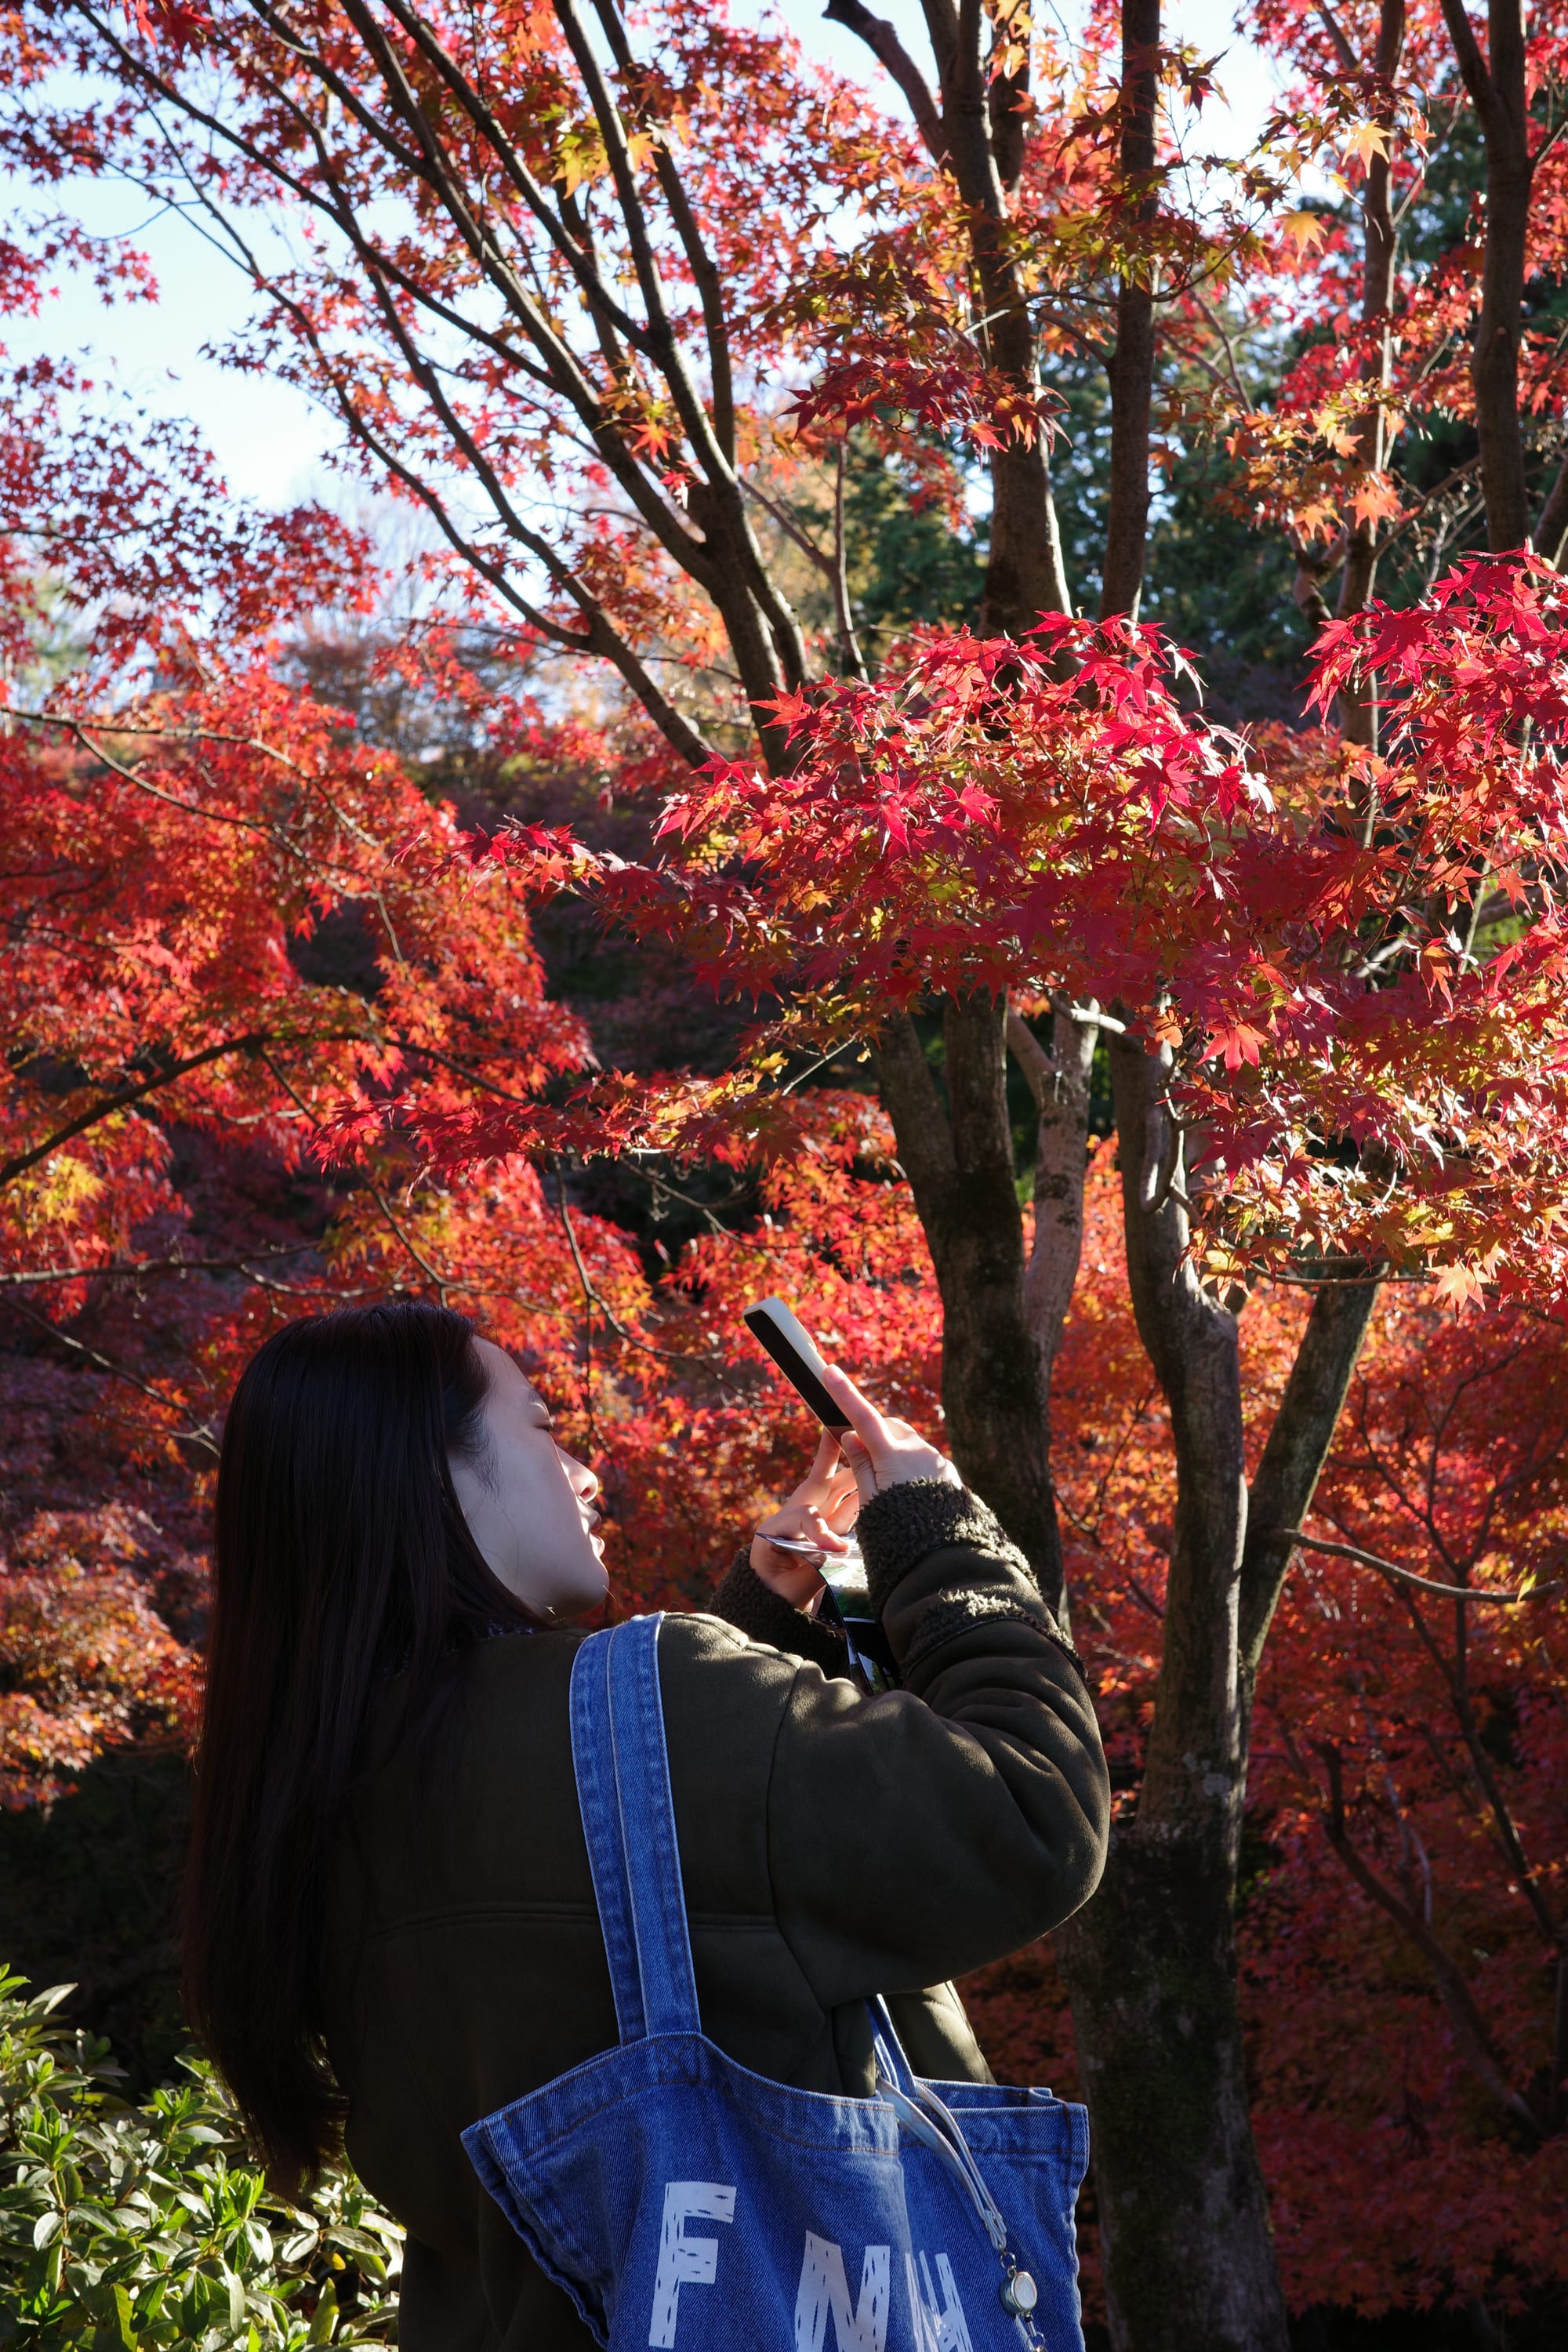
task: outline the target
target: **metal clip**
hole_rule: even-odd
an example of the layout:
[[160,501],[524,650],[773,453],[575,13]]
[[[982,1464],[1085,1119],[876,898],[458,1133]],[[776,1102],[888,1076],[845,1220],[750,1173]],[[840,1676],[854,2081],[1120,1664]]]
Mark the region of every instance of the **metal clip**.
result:
[[1001,2299],[1005,2309],[1013,2315],[1026,2319],[1031,2317],[1038,2305],[1038,2288],[1031,2273],[1026,2270],[1015,2270],[1005,2278],[1000,2290]]

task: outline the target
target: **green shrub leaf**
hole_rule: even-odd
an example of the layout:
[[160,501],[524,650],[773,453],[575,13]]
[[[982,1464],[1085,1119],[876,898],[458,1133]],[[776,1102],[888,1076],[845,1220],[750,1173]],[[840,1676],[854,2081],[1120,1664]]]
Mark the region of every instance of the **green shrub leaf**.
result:
[[250,2156],[233,2104],[213,2070],[193,2053],[182,2062],[183,2078],[134,2106],[123,2097],[107,2046],[56,2016],[68,1986],[37,1995],[0,1964],[0,2352],[55,2352],[68,2345],[96,2352],[297,2352],[310,2345],[386,2347],[395,2344],[395,2300],[403,2234],[345,2167],[327,2168],[309,2200],[298,2205],[273,2198]]

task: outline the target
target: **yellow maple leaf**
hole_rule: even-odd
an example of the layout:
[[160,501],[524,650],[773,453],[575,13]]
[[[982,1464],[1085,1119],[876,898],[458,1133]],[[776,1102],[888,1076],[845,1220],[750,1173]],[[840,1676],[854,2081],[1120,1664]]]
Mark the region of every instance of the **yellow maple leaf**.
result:
[[1387,134],[1384,128],[1374,122],[1367,121],[1359,125],[1346,137],[1346,150],[1356,156],[1365,170],[1373,155],[1388,160]]
[[1327,231],[1323,222],[1313,213],[1308,210],[1294,210],[1282,216],[1279,225],[1282,233],[1291,240],[1299,256],[1306,250],[1320,247],[1326,242]]
[[595,127],[577,127],[568,131],[560,142],[557,160],[560,178],[563,181],[566,193],[569,196],[585,181],[602,176],[606,167],[604,149]]
[[1458,1307],[1481,1297],[1486,1276],[1479,1269],[1460,1263],[1439,1269],[1433,1283],[1436,1298],[1444,1303],[1451,1302]]

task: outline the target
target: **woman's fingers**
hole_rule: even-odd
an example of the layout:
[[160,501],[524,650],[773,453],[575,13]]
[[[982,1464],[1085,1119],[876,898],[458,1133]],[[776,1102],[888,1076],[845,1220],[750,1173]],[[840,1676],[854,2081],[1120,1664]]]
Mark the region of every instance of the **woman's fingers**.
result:
[[870,1452],[863,1441],[851,1431],[847,1431],[840,1441],[841,1451],[855,1482],[858,1505],[868,1501],[878,1490],[878,1480]]
[[825,1504],[829,1498],[836,1475],[843,1466],[837,1437],[834,1433],[825,1430],[820,1437],[815,1456],[809,1470],[790,1498],[794,1502],[808,1505]]
[[[885,1440],[887,1426],[883,1417],[842,1369],[837,1366],[826,1366],[824,1373],[825,1384],[846,1412],[851,1433],[873,1454]],[[848,1447],[842,1437],[839,1442],[848,1459]]]
[[859,1506],[858,1486],[853,1471],[842,1464],[834,1482],[833,1490],[826,1503],[821,1507],[828,1523],[843,1533],[851,1525]]
[[905,1422],[882,1416],[839,1368],[828,1367],[824,1374],[826,1383],[849,1420],[850,1429],[839,1442],[845,1459],[855,1468],[862,1499],[890,1485],[933,1479],[955,1485],[960,1483],[952,1464]]

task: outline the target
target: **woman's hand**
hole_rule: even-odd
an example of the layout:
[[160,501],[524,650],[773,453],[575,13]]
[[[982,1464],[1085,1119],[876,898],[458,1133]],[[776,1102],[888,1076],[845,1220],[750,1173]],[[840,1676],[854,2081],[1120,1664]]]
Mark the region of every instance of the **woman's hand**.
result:
[[860,1504],[888,1486],[931,1478],[957,1486],[963,1485],[952,1464],[904,1421],[882,1416],[840,1368],[825,1368],[826,1382],[844,1410],[849,1426],[839,1439],[825,1431],[809,1474],[780,1509],[763,1522],[751,1546],[751,1565],[761,1580],[796,1608],[809,1609],[822,1586],[817,1564],[797,1554],[777,1550],[767,1539],[773,1534],[809,1540],[826,1556],[846,1549],[845,1529],[851,1525]]
[[858,1507],[856,1478],[841,1456],[839,1443],[831,1433],[824,1433],[808,1475],[780,1508],[763,1521],[752,1541],[750,1555],[752,1568],[761,1580],[795,1608],[807,1609],[823,1588],[817,1563],[796,1553],[777,1550],[767,1539],[773,1534],[810,1541],[825,1555],[847,1549],[843,1528],[852,1520]]
[[861,1503],[889,1486],[931,1478],[957,1486],[963,1484],[952,1462],[924,1441],[908,1423],[881,1415],[841,1369],[828,1366],[825,1372],[826,1383],[844,1410],[849,1427],[838,1443],[842,1457],[853,1471]]

